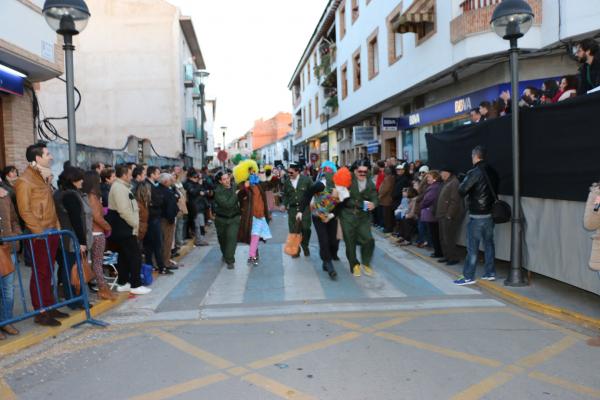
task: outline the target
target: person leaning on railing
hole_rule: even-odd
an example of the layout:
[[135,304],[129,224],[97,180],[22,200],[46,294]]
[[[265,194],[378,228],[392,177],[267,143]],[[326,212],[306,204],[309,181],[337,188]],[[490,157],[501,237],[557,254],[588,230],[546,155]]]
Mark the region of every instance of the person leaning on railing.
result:
[[[11,324],[7,324],[3,322],[13,318],[14,294],[14,278],[15,274],[14,269],[16,262],[15,258],[12,254],[12,244],[0,244],[0,252],[3,253],[0,259],[0,340],[6,339],[5,333],[12,335],[16,335],[20,332]],[[7,190],[0,188],[0,238],[8,237],[22,234],[17,215],[13,203]]]

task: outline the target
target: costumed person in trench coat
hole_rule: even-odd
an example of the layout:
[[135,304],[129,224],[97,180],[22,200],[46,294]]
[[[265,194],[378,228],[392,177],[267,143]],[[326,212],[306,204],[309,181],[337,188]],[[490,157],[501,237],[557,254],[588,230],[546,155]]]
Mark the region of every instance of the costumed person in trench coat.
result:
[[361,263],[358,261],[356,253],[356,246],[360,244],[361,250],[362,271],[369,276],[373,276],[373,271],[371,267],[371,262],[375,246],[374,240],[371,233],[371,213],[378,204],[378,197],[375,185],[372,180],[368,178],[370,163],[368,160],[360,160],[353,165],[354,175],[349,191],[350,197],[343,202],[340,214],[343,237],[346,245],[346,253],[350,266],[351,273],[356,277],[361,277]]
[[[283,186],[283,194],[282,198],[283,204],[288,213],[288,223],[289,233],[302,233],[302,241],[301,246],[305,256],[310,256],[309,245],[311,234],[311,213],[307,208],[304,212],[300,212],[299,207],[300,203],[313,183],[310,177],[300,174],[300,167],[296,164],[290,164],[288,171],[288,177]],[[297,227],[298,221],[301,221],[301,232],[297,232]],[[299,257],[299,252],[294,258]]]
[[[589,268],[598,272],[600,278],[600,184],[595,183],[590,189],[584,212],[584,227],[589,230],[596,230],[592,238],[592,249],[589,262]],[[591,346],[600,347],[600,336],[588,340],[587,343]]]
[[346,167],[337,172],[337,167],[332,162],[328,161],[322,164],[322,172],[317,181],[306,193],[300,204],[300,212],[304,212],[310,205],[312,220],[316,230],[320,249],[320,257],[323,263],[323,271],[327,272],[331,279],[335,280],[337,276],[333,263],[334,260],[339,260],[337,254],[339,246],[339,240],[337,236],[338,226],[338,219],[336,215],[338,205],[349,196],[348,188],[352,181],[351,173]]
[[435,214],[439,224],[440,239],[442,251],[444,258],[438,260],[439,263],[445,263],[448,265],[457,265],[460,257],[456,243],[458,235],[464,216],[464,201],[458,192],[459,184],[458,178],[454,174],[452,168],[445,167],[440,170],[442,179],[444,182],[438,198]]
[[235,264],[235,254],[237,243],[237,237],[240,225],[240,215],[241,213],[238,199],[232,186],[231,175],[226,172],[219,172],[216,176],[217,185],[215,191],[215,226],[217,231],[218,241],[223,257],[228,269],[233,269]]
[[257,163],[253,160],[244,160],[234,168],[233,173],[235,179],[238,186],[237,196],[239,200],[241,215],[240,228],[238,234],[238,242],[250,244],[248,264],[257,267],[259,258],[258,245],[260,240],[265,241],[272,238],[268,224],[270,217],[266,196],[260,184],[260,180],[258,176],[259,169]]

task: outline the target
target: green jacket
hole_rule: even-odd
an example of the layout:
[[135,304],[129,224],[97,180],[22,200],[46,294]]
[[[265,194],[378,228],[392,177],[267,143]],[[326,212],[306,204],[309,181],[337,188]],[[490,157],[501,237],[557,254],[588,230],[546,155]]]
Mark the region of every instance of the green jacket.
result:
[[222,184],[218,184],[215,190],[215,214],[219,217],[230,218],[241,214],[238,198],[233,188],[227,189]]
[[362,192],[359,191],[358,182],[355,176],[352,179],[352,184],[349,190],[350,194],[350,197],[344,201],[344,208],[353,209],[362,209],[363,207],[364,201],[368,201],[374,204],[375,208],[379,204],[378,200],[378,196],[375,185],[370,178],[367,178],[367,182],[366,189]]
[[304,197],[305,193],[310,189],[313,183],[311,179],[304,175],[300,175],[296,190],[294,189],[290,179],[287,179],[283,187],[283,194],[282,198],[283,204],[286,208],[298,207],[300,203]]

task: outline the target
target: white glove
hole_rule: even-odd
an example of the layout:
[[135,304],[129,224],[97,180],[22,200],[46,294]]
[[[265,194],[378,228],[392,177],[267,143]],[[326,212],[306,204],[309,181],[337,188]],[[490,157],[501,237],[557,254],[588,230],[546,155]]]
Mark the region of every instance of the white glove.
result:
[[340,202],[343,202],[345,199],[350,197],[350,195],[348,189],[345,187],[340,186],[336,186],[336,188],[338,192]]
[[329,213],[327,216],[325,223],[326,221],[326,223],[330,221],[334,218],[335,218],[335,215],[333,213]]
[[300,221],[301,219],[302,221],[303,214],[300,212],[299,211],[296,215],[296,220]]

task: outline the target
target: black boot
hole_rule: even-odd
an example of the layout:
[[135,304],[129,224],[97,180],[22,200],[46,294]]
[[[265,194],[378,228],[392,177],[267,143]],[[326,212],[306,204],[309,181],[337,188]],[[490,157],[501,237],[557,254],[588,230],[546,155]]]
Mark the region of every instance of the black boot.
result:
[[324,265],[328,274],[330,278],[330,279],[335,280],[337,276],[337,273],[334,268],[332,261],[328,261],[324,263]]
[[303,252],[305,257],[309,257],[310,255],[309,247],[307,245],[306,247],[302,247]]

